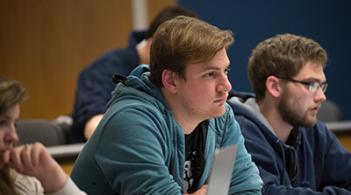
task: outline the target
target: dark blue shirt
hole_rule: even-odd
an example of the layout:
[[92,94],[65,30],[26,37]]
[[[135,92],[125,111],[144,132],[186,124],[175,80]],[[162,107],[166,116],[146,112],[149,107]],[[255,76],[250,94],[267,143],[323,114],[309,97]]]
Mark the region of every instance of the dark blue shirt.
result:
[[111,94],[115,87],[112,77],[114,74],[118,74],[126,76],[139,64],[140,60],[135,46],[146,37],[146,32],[142,31],[143,32],[132,32],[129,39],[129,45],[125,48],[112,50],[82,70],[78,78],[76,94],[73,113],[72,112],[73,124],[70,133],[70,139],[72,143],[86,141],[84,134],[84,128],[87,121],[95,115],[104,113],[106,109],[106,106],[111,97]]

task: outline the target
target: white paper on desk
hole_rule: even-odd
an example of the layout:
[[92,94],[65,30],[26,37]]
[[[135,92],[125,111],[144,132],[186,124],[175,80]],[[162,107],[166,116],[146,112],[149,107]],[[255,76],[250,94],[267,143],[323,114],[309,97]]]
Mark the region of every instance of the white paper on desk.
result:
[[208,187],[207,195],[224,195],[228,194],[229,189],[231,180],[232,172],[234,167],[237,148],[237,146],[236,145],[232,145],[218,151],[215,156],[210,175]]

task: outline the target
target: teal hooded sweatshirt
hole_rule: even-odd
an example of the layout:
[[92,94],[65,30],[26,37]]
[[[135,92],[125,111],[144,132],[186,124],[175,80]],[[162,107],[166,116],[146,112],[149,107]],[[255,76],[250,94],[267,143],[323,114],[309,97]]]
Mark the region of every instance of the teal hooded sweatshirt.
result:
[[[125,194],[129,195],[136,194],[160,194],[164,195],[183,194],[183,183],[185,156],[185,140],[183,130],[176,121],[163,96],[160,89],[151,83],[149,79],[150,74],[148,65],[141,65],[132,71],[125,81],[118,84],[114,91],[107,110],[93,135],[87,142],[76,160],[72,173],[72,179],[80,188],[89,194]],[[226,111],[223,116],[209,120],[205,151],[205,167],[199,183],[200,187],[205,183],[209,176],[214,155],[216,150],[233,144],[237,144],[237,153],[229,191],[229,194],[261,194],[262,181],[258,171],[244,145],[244,140],[237,122],[229,105],[226,104]]]

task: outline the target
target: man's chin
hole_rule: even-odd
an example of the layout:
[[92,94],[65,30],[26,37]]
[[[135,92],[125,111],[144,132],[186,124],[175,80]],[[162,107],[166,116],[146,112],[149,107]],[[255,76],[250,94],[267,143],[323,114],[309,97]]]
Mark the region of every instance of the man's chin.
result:
[[306,119],[303,126],[310,128],[314,126],[317,122],[317,118],[315,116],[313,117],[311,116],[307,119]]
[[225,111],[225,108],[221,109],[223,110],[217,110],[211,113],[214,119],[215,118],[220,117],[224,115]]

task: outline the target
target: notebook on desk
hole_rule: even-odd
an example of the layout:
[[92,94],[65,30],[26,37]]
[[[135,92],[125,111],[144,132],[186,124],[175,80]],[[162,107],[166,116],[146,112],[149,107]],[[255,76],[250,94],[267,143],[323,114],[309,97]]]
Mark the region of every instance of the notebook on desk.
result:
[[232,145],[218,151],[215,156],[210,175],[209,180],[208,186],[207,195],[224,195],[228,194],[229,189],[231,180],[232,173],[234,166],[237,148],[237,146],[236,145]]

